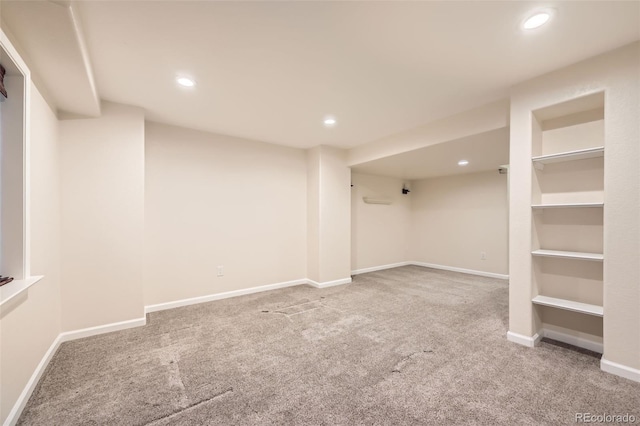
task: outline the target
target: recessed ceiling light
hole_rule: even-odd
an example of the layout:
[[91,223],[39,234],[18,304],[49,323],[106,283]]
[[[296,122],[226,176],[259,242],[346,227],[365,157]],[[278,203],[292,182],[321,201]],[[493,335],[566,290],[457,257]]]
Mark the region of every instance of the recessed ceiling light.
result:
[[551,13],[547,11],[539,12],[531,16],[525,20],[523,24],[523,28],[527,30],[535,29],[543,25],[548,22],[551,17]]
[[325,127],[332,127],[336,125],[337,124],[337,120],[333,117],[325,117],[323,121]]
[[459,166],[465,166],[469,164],[469,161],[467,160],[460,160],[458,163]]
[[184,87],[191,87],[195,86],[195,84],[194,80],[191,79],[186,77],[178,77],[176,80],[178,84]]

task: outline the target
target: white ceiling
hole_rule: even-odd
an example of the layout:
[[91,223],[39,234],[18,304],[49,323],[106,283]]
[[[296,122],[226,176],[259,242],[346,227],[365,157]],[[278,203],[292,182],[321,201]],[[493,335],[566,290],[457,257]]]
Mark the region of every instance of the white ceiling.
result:
[[[203,130],[304,148],[321,144],[352,147],[508,96],[508,88],[515,83],[640,39],[640,2],[532,2],[520,1],[340,2],[86,1],[71,3],[71,8],[77,13],[83,32],[100,99],[144,107],[149,119]],[[52,37],[51,25],[29,18],[40,2],[2,0],[3,19],[35,62],[53,66],[49,56],[53,38],[61,51],[57,61],[79,61],[67,54],[63,43],[78,43]],[[555,17],[547,26],[525,34],[518,25],[531,11],[541,6],[557,8]],[[178,87],[174,80],[177,74],[191,75],[198,83],[193,91]],[[333,130],[322,127],[322,118],[328,113],[337,116],[338,124]],[[75,84],[72,77],[58,79],[55,84],[73,91]],[[64,111],[70,109],[63,93],[59,95],[51,101]],[[57,7],[69,7],[67,2],[57,1]],[[16,19],[18,8],[23,18]]]
[[[397,177],[407,180],[412,180],[493,170],[497,172],[499,167],[509,163],[509,128],[503,128],[411,151],[375,160],[352,167],[353,172],[381,176]],[[469,161],[468,165],[459,167],[458,162],[463,159]]]

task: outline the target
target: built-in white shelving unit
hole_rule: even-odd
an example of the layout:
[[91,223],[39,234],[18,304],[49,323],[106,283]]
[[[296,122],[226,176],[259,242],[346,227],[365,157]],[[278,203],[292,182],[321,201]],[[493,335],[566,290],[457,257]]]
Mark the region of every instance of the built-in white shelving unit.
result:
[[[532,264],[532,304],[543,335],[545,330],[562,331],[553,335],[567,335],[567,342],[574,343],[587,336],[602,340],[603,294],[603,253],[604,173],[604,94],[598,93],[587,97],[547,107],[533,112],[532,157],[532,226],[531,260]],[[591,321],[583,315],[591,316]]]

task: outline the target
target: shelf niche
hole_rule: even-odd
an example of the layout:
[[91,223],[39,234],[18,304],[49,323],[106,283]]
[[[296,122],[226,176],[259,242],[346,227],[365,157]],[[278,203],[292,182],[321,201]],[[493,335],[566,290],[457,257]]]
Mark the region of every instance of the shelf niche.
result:
[[602,208],[551,208],[547,209],[541,209],[534,214],[532,222],[533,230],[533,249],[541,249],[574,252],[603,253],[603,216],[604,212]]
[[533,183],[533,195],[532,204],[599,203],[604,202],[604,93],[598,93],[581,98],[535,111],[533,115],[532,163]]
[[604,158],[605,154],[604,131],[604,93],[597,93],[533,111],[532,130],[532,194],[531,205],[533,210],[531,227],[532,237],[531,257],[532,267],[532,309],[542,332],[551,333],[559,340],[590,349],[602,348],[603,284],[604,184]]

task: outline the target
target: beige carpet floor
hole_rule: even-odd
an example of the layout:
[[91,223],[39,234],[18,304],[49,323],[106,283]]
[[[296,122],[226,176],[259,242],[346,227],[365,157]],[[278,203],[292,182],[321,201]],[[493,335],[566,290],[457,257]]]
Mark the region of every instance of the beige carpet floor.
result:
[[341,425],[466,424],[504,425],[525,424],[574,424],[576,413],[635,415],[640,423],[640,384],[601,372],[595,355],[546,342],[534,349],[507,342],[508,288],[506,281],[410,266],[356,276],[352,284],[320,290],[305,285],[149,314],[147,326],[64,343],[58,350],[19,420],[22,425]]

